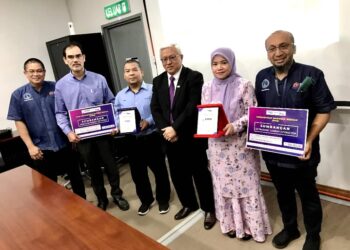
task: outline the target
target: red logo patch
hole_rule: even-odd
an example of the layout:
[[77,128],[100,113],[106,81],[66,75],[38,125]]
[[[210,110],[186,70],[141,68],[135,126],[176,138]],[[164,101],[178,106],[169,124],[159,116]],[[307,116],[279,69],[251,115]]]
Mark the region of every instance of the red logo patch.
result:
[[293,82],[292,88],[294,89],[298,89],[300,85],[300,83],[296,82],[294,84]]

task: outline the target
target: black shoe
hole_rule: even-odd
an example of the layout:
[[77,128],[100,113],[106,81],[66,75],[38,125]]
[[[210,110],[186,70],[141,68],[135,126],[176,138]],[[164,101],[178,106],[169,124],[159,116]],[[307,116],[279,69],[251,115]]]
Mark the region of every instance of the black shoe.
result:
[[164,203],[159,203],[159,212],[160,214],[164,214],[168,213],[170,209],[169,204],[168,202]]
[[306,236],[306,239],[304,244],[302,250],[319,250],[320,248],[320,242],[321,240],[319,235],[315,236]]
[[125,211],[129,209],[129,203],[121,196],[113,196],[114,203],[122,210]]
[[251,239],[252,239],[252,235],[246,234],[245,235],[245,236],[239,239],[243,241],[247,241]]
[[290,242],[300,237],[300,233],[297,229],[296,231],[292,233],[287,231],[287,230],[284,229],[276,235],[274,237],[272,241],[273,246],[276,248],[281,249],[287,247]]
[[141,216],[144,216],[145,215],[149,212],[150,208],[151,205],[145,204],[141,204],[141,205],[138,210],[138,214]]
[[183,207],[179,212],[175,214],[174,218],[176,219],[174,220],[179,220],[184,218],[188,216],[188,215],[194,211],[195,211],[188,207]]
[[98,202],[97,207],[101,208],[102,210],[106,211],[106,209],[108,205],[109,202],[108,199],[98,199]]
[[211,229],[215,224],[217,219],[216,218],[215,213],[213,212],[205,212],[204,224],[204,228],[207,230]]
[[233,231],[228,231],[230,232],[226,233],[227,236],[231,238],[235,238],[236,236],[236,232],[232,230]]

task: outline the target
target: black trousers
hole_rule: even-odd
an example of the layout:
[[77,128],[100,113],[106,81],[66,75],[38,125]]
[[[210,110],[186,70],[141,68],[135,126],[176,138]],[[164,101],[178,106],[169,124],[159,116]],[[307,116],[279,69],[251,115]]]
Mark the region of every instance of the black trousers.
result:
[[199,200],[201,209],[206,212],[215,212],[212,180],[210,172],[208,168],[208,161],[205,146],[204,148],[202,139],[193,139],[195,138],[184,141],[179,141],[172,143],[166,141],[166,152],[168,159],[171,178],[180,201],[183,207],[188,207],[192,209],[196,209],[199,207],[195,190],[197,190]]
[[85,199],[86,198],[84,185],[80,171],[77,153],[73,151],[70,146],[68,146],[56,152],[48,150],[43,150],[44,156],[42,160],[33,160],[33,168],[47,177],[56,182],[57,182],[57,176],[67,173],[70,180],[73,192]]
[[317,235],[321,232],[322,216],[322,209],[319,194],[316,186],[317,166],[301,166],[297,168],[290,168],[278,167],[277,165],[266,162],[266,164],[273,182],[277,191],[277,197],[280,210],[281,210],[284,227],[287,230],[292,232],[298,229],[297,220],[297,207],[295,189],[298,193],[301,201],[305,227],[307,234],[311,236]]
[[110,184],[111,188],[111,193],[112,197],[118,196],[122,196],[122,191],[119,186],[120,186],[120,182],[119,171],[116,165],[113,155],[113,142],[111,136],[103,136],[94,138],[82,140],[77,144],[77,148],[79,152],[87,167],[91,177],[91,184],[93,188],[95,194],[99,200],[107,200],[107,194],[106,190],[104,186],[104,181],[103,172],[101,168],[103,166]]
[[148,166],[154,174],[156,186],[156,199],[160,204],[169,202],[170,196],[170,184],[165,159],[165,155],[162,150],[161,145],[161,136],[155,132],[151,134],[137,137],[132,135],[126,137],[127,151],[132,178],[135,184],[137,194],[142,204],[151,204],[154,200],[152,189],[148,174]]

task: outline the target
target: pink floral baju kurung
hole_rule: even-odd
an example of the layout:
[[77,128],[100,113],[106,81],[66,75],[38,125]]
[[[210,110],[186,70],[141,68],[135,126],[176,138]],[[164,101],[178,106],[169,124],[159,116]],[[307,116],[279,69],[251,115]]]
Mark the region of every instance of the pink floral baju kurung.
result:
[[[245,147],[246,141],[246,130],[248,110],[249,106],[256,106],[256,102],[253,85],[248,81],[240,77],[236,77],[233,82],[225,83],[222,85],[214,86],[212,81],[204,84],[202,90],[202,104],[213,103],[223,103],[226,114],[235,131],[234,135],[226,136],[219,138],[209,138],[208,156],[210,163],[210,168],[213,181],[216,215],[223,233],[227,233],[231,231],[235,231],[238,238],[242,238],[247,234],[252,236],[255,241],[262,242],[266,240],[266,235],[272,233],[267,210],[260,183],[260,160],[258,151],[249,149]],[[225,88],[224,92],[228,93],[229,99],[224,101],[225,97],[219,94],[220,90],[214,88]]]

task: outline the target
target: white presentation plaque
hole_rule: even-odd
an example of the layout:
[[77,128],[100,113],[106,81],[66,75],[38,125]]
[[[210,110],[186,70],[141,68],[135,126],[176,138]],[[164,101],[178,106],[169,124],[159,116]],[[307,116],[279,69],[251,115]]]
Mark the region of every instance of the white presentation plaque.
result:
[[121,110],[119,113],[119,126],[120,132],[121,134],[128,133],[133,133],[137,132],[137,128],[136,111],[135,109],[131,109],[127,110]]
[[216,134],[218,130],[218,122],[219,108],[217,107],[210,107],[206,108],[203,108],[199,109],[198,115],[197,134],[200,135],[205,135]]

